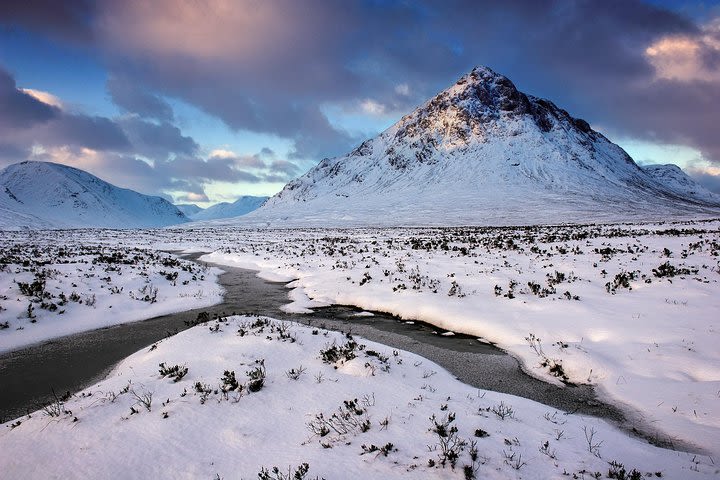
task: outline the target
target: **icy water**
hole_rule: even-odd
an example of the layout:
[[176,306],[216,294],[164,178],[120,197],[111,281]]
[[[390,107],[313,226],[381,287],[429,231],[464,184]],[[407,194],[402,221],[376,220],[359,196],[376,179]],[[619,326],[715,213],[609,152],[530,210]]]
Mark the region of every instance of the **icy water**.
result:
[[[226,291],[223,302],[217,305],[161,316],[146,320],[70,335],[0,355],[0,421],[6,421],[33,411],[53,401],[53,390],[59,396],[68,391],[75,392],[93,384],[107,375],[115,364],[135,352],[188,327],[185,323],[197,320],[199,312],[207,312],[211,317],[230,315],[236,313],[259,313],[277,316],[283,314],[277,307],[288,302],[286,289],[283,284],[265,282],[250,271],[224,267],[225,273],[221,274],[219,280]],[[194,260],[201,254],[186,257]]]
[[[0,421],[7,421],[33,411],[53,401],[53,391],[59,396],[66,392],[76,392],[104,378],[118,362],[131,354],[187,327],[186,323],[196,320],[201,312],[207,312],[211,317],[238,314],[261,314],[283,319],[292,319],[308,325],[347,332],[393,347],[413,352],[440,365],[462,381],[480,389],[499,391],[532,399],[554,408],[605,418],[631,432],[641,434],[650,440],[667,445],[667,441],[631,415],[598,400],[591,386],[569,386],[562,388],[540,381],[524,372],[517,360],[500,349],[470,336],[459,334],[447,336],[433,326],[420,322],[408,322],[380,312],[371,312],[372,316],[358,315],[361,311],[353,307],[337,306],[316,309],[315,313],[307,315],[287,315],[278,307],[289,302],[286,284],[268,282],[257,277],[254,271],[223,266],[219,281],[226,291],[223,302],[217,305],[68,336],[0,355]],[[192,254],[184,257],[195,261],[202,254]]]

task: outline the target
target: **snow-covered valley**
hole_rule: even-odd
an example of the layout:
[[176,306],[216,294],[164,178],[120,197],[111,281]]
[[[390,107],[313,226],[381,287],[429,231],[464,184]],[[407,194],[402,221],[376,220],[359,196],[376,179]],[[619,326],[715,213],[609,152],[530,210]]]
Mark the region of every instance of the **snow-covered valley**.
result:
[[[168,308],[190,308],[178,302],[202,288],[210,303],[215,272],[206,270],[202,285],[166,280],[161,253],[154,261],[151,250],[209,251],[202,259],[218,264],[254,269],[265,279],[291,282],[286,310],[301,324],[306,310],[329,304],[353,305],[432,323],[441,332],[464,332],[495,343],[522,361],[526,372],[558,385],[592,384],[602,399],[620,407],[691,454],[657,448],[598,419],[565,412],[505,394],[478,391],[456,381],[441,368],[411,354],[355,339],[366,346],[352,361],[324,364],[320,350],[347,344],[343,336],[288,323],[249,328],[256,318],[237,318],[197,326],[127,359],[104,381],[63,401],[57,416],[42,411],[6,423],[0,437],[2,466],[17,475],[30,466],[18,455],[33,443],[40,459],[29,476],[73,476],[75,470],[112,478],[125,465],[130,477],[167,476],[250,478],[277,465],[284,473],[306,462],[311,466],[307,478],[348,478],[365,471],[368,477],[444,478],[452,472],[448,459],[442,467],[441,441],[430,420],[454,413],[460,450],[454,476],[464,478],[466,465],[480,478],[581,478],[604,478],[614,472],[611,462],[672,479],[717,474],[720,439],[720,357],[717,352],[718,272],[720,220],[677,223],[491,228],[286,229],[188,228],[124,232],[98,231],[52,232],[46,243],[30,240],[26,232],[3,232],[3,252],[31,242],[39,250],[40,268],[50,271],[44,289],[52,293],[67,282],[96,295],[95,307],[77,304],[60,315],[45,309],[19,285],[31,285],[36,274],[18,258],[10,257],[1,273],[0,323],[9,323],[0,333],[5,349],[72,331],[103,326],[109,311],[141,311],[156,304],[137,300],[137,290],[152,282]],[[321,412],[326,420],[348,401],[375,393],[375,406],[358,407],[370,417],[370,430],[315,435],[308,425]],[[149,267],[110,272],[110,284],[100,287],[110,262],[92,264],[99,254],[131,255],[136,247]],[[252,372],[258,359],[265,359],[266,381],[261,391],[249,393],[244,371]],[[158,364],[188,366],[188,375],[176,383],[158,376]],[[234,371],[244,391],[223,392],[223,371]],[[79,245],[67,261],[48,245]],[[513,418],[492,413],[501,404],[513,407]],[[112,321],[128,321],[154,316],[148,311]],[[123,445],[133,445],[122,460],[112,453]],[[95,272],[101,284],[77,283]],[[147,411],[140,399],[152,392],[152,405]],[[291,332],[297,342],[279,337],[283,328]],[[28,304],[34,305],[35,323],[26,315]],[[489,438],[475,438],[477,428],[490,433]],[[471,460],[472,441],[477,441],[477,460]],[[59,459],[60,445],[74,452]],[[178,265],[173,266],[180,276],[190,274]],[[120,295],[109,292],[117,286],[125,287]],[[169,441],[173,449],[152,445]],[[188,438],[189,424],[197,431]]]
[[627,436],[601,420],[560,412],[521,398],[473,389],[460,383],[438,366],[418,356],[334,332],[255,317],[232,317],[188,330],[137,353],[121,363],[106,380],[27,418],[8,423],[0,436],[2,471],[10,477],[59,477],[146,478],[502,478],[606,478],[610,473],[675,478],[702,478],[715,475],[717,469],[706,456],[663,450]]
[[223,292],[215,281],[220,270],[204,268],[192,262],[179,259],[172,255],[146,248],[130,248],[123,246],[123,236],[109,230],[107,236],[114,239],[102,245],[92,241],[93,231],[86,231],[79,243],[73,240],[78,235],[71,232],[45,232],[41,241],[35,234],[3,239],[0,263],[0,353],[65,335],[145,319],[164,314],[212,305],[221,301]]

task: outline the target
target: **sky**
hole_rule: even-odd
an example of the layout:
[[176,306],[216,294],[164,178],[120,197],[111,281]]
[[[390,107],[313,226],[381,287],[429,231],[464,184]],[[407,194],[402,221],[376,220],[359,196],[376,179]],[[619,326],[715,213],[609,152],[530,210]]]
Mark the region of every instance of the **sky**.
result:
[[52,161],[82,168],[114,184],[175,201],[205,206],[245,195],[271,195],[324,158],[340,155],[380,132],[478,65],[487,66],[511,79],[521,91],[549,99],[626,149],[639,164],[674,163],[711,191],[720,192],[720,0],[516,0],[498,1],[470,0],[153,0],[3,0],[0,4],[0,168],[25,160]]

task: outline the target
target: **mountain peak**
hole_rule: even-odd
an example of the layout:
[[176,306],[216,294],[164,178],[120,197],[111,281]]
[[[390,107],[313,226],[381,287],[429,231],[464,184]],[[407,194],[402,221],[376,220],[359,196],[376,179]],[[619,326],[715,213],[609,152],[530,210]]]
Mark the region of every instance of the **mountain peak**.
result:
[[518,91],[516,87],[511,80],[487,67],[481,66],[475,68],[470,72],[459,79],[454,86],[447,90],[454,90],[460,92],[459,98],[466,100],[472,99],[477,100],[487,105],[496,105],[503,110],[510,111],[519,106],[527,100],[527,97]]
[[[588,122],[574,117],[550,101],[523,93],[506,77],[486,67],[476,67],[375,138],[367,140],[347,155],[324,160],[303,176],[289,183],[283,190],[245,218],[284,223],[294,219],[300,224],[316,223],[405,225],[458,224],[507,225],[568,222],[583,222],[709,213],[717,215],[720,202],[716,196],[698,197],[682,172],[671,172],[665,175],[640,169],[625,151],[591,128]],[[674,174],[674,189],[667,186],[670,173]]]
[[129,228],[160,227],[189,221],[182,213],[163,198],[143,195],[134,191],[117,187],[81,169],[51,162],[25,161],[7,167],[0,171],[0,228],[75,228],[92,227]]
[[417,127],[431,131],[433,123],[440,128],[442,136],[451,135],[452,140],[463,140],[470,134],[482,135],[493,127],[488,125],[497,122],[506,122],[516,118],[526,116],[541,132],[548,133],[556,127],[575,130],[578,134],[593,137],[601,137],[599,133],[593,130],[585,120],[573,117],[550,101],[525,94],[517,89],[511,80],[487,67],[479,66],[463,76],[449,88],[439,93],[416,111],[400,120],[413,132]]

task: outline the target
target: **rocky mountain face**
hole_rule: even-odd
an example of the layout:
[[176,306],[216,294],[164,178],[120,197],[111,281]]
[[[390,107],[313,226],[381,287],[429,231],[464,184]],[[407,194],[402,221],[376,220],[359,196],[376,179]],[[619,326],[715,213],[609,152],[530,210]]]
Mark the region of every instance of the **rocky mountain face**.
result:
[[306,174],[293,181],[256,211],[244,217],[242,221],[276,225],[498,225],[654,219],[679,216],[720,215],[720,197],[703,190],[680,170],[640,168],[625,151],[591,128],[586,121],[576,118],[549,101],[520,92],[509,79],[481,66],[475,69],[378,136],[363,143],[347,155],[323,160]]
[[115,228],[153,228],[188,222],[187,218],[173,205],[163,198],[145,195],[134,191],[117,187],[79,169],[54,163],[32,161],[11,165],[0,171],[0,229],[37,228],[81,228],[92,227]]

